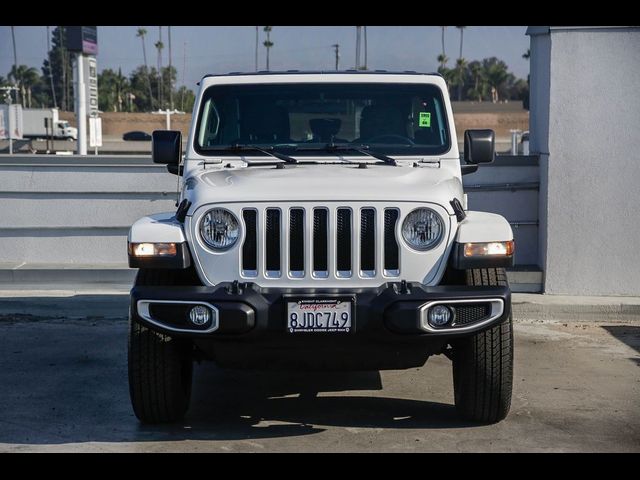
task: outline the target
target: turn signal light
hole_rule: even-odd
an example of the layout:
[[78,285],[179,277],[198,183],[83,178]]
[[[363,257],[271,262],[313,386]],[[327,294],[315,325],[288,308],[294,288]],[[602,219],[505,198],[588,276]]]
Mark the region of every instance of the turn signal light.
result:
[[129,255],[136,257],[167,256],[175,256],[177,253],[177,248],[175,243],[129,243]]
[[464,257],[486,256],[490,255],[511,256],[514,252],[514,242],[512,239],[511,241],[499,242],[469,243],[465,243],[464,248]]

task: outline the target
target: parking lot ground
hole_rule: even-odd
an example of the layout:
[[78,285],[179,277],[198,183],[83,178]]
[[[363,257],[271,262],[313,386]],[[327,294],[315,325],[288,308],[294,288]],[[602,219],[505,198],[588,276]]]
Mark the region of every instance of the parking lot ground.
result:
[[416,452],[428,451],[487,452],[531,451],[536,452],[640,452],[640,321],[515,321],[515,367],[512,409],[506,420],[494,425],[477,425],[460,420],[454,409],[450,361],[442,356],[431,357],[423,368],[400,371],[342,373],[271,373],[223,370],[210,363],[196,366],[192,405],[184,422],[166,426],[142,426],[134,416],[129,403],[126,363],[127,322],[123,319],[50,319],[21,315],[3,315],[0,320],[0,452],[48,451],[257,452]]

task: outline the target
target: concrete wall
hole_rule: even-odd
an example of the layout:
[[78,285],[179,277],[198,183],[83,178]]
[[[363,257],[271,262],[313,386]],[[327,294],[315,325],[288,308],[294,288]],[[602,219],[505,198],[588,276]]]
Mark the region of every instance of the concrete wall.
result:
[[640,96],[638,92],[640,73],[640,28],[530,27],[531,43],[531,152],[540,154],[540,211],[541,233],[540,263],[545,273],[545,292],[556,294],[601,295],[640,295],[640,257],[635,250],[635,244],[640,236],[640,217],[637,210],[640,203],[640,132]]
[[126,235],[131,224],[140,217],[150,213],[173,210],[175,206],[176,177],[167,173],[164,166],[151,164],[150,158],[131,157],[91,158],[36,156],[18,156],[0,158],[0,264],[126,264]]
[[[77,268],[84,265],[94,265],[99,268],[126,266],[126,235],[131,224],[140,217],[152,213],[175,210],[176,177],[167,173],[164,167],[152,164],[149,157],[104,156],[96,157],[21,155],[10,157],[0,156],[0,270],[49,264],[56,268]],[[498,157],[495,164],[482,166],[476,173],[462,177],[467,188],[469,208],[503,214],[513,225],[517,245],[516,262],[521,265],[535,264],[537,259],[537,195],[538,173],[537,159],[530,157]]]

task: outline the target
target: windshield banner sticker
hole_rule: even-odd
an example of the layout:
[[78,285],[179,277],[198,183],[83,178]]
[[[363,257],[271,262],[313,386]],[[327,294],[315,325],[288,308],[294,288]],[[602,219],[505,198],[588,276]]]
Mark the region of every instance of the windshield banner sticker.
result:
[[431,119],[431,113],[429,112],[419,112],[419,127],[430,127]]

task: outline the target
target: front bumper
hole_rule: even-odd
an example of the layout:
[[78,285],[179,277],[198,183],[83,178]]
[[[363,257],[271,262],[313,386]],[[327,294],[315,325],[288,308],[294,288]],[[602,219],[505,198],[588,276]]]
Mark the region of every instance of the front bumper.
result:
[[[505,320],[510,314],[511,303],[509,288],[499,286],[488,287],[448,286],[428,287],[418,283],[386,283],[377,288],[357,289],[303,289],[263,288],[251,283],[240,284],[220,283],[213,287],[176,287],[136,286],[131,291],[131,311],[133,318],[152,329],[172,336],[190,338],[204,354],[227,366],[286,366],[291,359],[294,364],[318,362],[328,367],[335,364],[341,369],[400,368],[422,364],[430,354],[440,353],[450,340],[479,332]],[[286,299],[309,297],[351,298],[354,306],[351,332],[346,333],[291,333],[287,332]],[[425,327],[424,316],[433,303],[443,304],[457,310],[462,306],[484,309],[485,315],[471,318],[465,309],[465,322],[446,328]],[[197,304],[205,304],[217,310],[218,324],[215,329],[203,327],[199,330],[189,323],[188,309]]]

